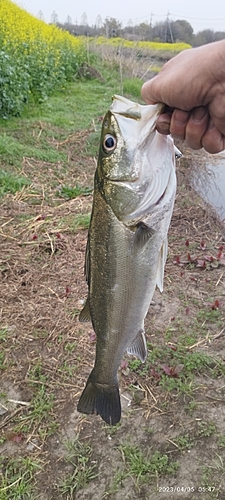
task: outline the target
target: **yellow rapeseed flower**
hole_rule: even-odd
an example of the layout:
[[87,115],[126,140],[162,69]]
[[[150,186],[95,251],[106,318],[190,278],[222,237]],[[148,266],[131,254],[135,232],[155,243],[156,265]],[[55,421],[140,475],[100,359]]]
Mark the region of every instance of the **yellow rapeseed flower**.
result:
[[176,53],[191,47],[189,44],[183,42],[173,43],[154,42],[150,41],[133,41],[127,40],[119,37],[111,38],[107,38],[102,36],[91,40],[94,40],[96,44],[101,45],[109,45],[118,47],[121,46],[127,48],[133,48],[137,49],[140,48],[148,50],[159,51],[171,51]]
[[85,53],[83,41],[79,38],[75,37],[53,25],[49,25],[31,15],[10,0],[0,0],[0,55],[1,77],[2,83],[0,93],[0,115],[5,116],[11,113],[18,114],[21,110],[25,102],[27,102],[30,95],[41,100],[45,99],[52,89],[67,79],[71,79],[84,59],[84,52]]

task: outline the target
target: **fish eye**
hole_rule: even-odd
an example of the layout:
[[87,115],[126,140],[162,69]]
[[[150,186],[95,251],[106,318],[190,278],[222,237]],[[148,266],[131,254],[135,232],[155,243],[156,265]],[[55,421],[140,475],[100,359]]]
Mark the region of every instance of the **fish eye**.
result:
[[103,148],[106,153],[109,153],[115,150],[117,143],[116,138],[110,134],[106,134],[103,140]]

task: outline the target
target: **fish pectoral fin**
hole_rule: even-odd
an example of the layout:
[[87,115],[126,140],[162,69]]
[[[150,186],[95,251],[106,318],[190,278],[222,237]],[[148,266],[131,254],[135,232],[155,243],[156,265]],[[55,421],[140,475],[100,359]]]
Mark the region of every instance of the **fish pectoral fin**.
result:
[[158,262],[157,271],[156,283],[161,293],[162,291],[163,293],[163,287],[164,269],[167,257],[168,247],[168,242],[166,239],[163,244],[160,250]]
[[144,330],[140,330],[132,343],[127,350],[127,353],[132,355],[136,356],[144,363],[147,357],[147,347]]
[[100,384],[95,382],[93,370],[89,377],[85,388],[80,398],[78,403],[77,410],[82,413],[89,414],[95,413],[100,415],[103,420],[107,423],[111,425],[115,425],[120,421],[121,415],[121,406],[119,390],[118,383],[112,386]]
[[135,234],[134,232],[133,245],[133,249],[135,253],[137,253],[142,250],[145,245],[153,235],[155,231],[142,221],[137,224]]
[[91,321],[90,309],[89,298],[89,296],[86,301],[84,306],[79,315],[79,321],[82,322],[87,322]]

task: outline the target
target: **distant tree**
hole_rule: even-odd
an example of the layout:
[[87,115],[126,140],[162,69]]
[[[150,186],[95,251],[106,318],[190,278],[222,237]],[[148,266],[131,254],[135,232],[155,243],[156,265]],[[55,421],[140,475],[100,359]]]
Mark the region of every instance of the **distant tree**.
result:
[[42,11],[40,10],[37,15],[38,19],[42,20],[43,22],[44,20],[44,16]]
[[194,46],[200,46],[209,43],[213,42],[215,39],[215,35],[214,31],[210,29],[206,29],[197,33],[194,38],[193,43]]
[[129,19],[127,23],[126,27],[123,28],[122,32],[122,36],[129,39],[132,39],[134,34],[134,28],[133,23],[131,19]]
[[115,18],[106,18],[104,21],[103,25],[103,29],[106,36],[110,38],[119,36],[120,32],[122,28],[122,23]]
[[51,15],[51,24],[55,24],[55,25],[59,23],[57,22],[59,22],[57,13],[54,11],[53,11]]
[[151,25],[146,22],[142,22],[137,28],[137,30],[139,37],[143,40],[150,40],[152,31]]
[[218,31],[216,32],[215,32],[214,36],[214,40],[217,41],[219,41],[225,39],[225,32],[222,32]]
[[172,21],[170,24],[172,33],[173,35],[174,41],[180,41],[185,42],[191,44],[193,39],[193,29],[190,23],[185,20],[175,20],[177,21]]
[[84,12],[81,17],[81,25],[83,26],[87,26],[88,24],[87,14]]
[[72,19],[70,15],[68,15],[66,19],[65,24],[70,25],[72,25]]
[[98,15],[96,19],[96,20],[95,24],[97,29],[100,29],[102,26],[102,19],[101,15]]
[[157,22],[152,29],[152,31],[153,39],[157,41],[165,41],[166,26],[166,22],[164,21],[162,22]]

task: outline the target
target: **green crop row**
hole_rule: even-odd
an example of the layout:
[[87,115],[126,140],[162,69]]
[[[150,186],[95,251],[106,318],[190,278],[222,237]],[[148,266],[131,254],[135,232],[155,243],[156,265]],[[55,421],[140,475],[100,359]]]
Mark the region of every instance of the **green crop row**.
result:
[[19,115],[23,109],[25,104],[33,100],[38,101],[44,101],[53,90],[63,84],[66,80],[71,82],[85,58],[85,47],[83,41],[52,25],[48,25],[42,21],[37,19],[15,4],[10,0],[0,0],[0,65],[1,69],[0,82],[0,116],[6,118],[10,115]]

